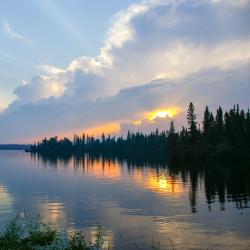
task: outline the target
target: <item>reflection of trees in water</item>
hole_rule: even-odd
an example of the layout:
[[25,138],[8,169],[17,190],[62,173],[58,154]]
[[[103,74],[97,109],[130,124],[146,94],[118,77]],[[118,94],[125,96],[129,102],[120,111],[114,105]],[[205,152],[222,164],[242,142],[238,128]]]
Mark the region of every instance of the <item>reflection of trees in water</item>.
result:
[[69,154],[58,156],[46,154],[43,154],[31,153],[31,160],[35,162],[41,163],[44,167],[48,166],[53,167],[57,167],[59,164],[68,165],[73,156],[70,154]]
[[190,204],[192,208],[192,212],[196,212],[196,194],[198,189],[198,185],[200,181],[204,180],[204,190],[208,206],[211,211],[211,204],[215,202],[217,198],[220,205],[220,209],[223,210],[225,209],[225,202],[235,202],[236,208],[239,209],[248,208],[248,204],[250,196],[250,162],[223,162],[217,161],[215,162],[177,162],[169,164],[168,167],[171,171],[179,171],[181,174],[183,182],[187,182],[188,176],[190,183]]
[[224,205],[226,200],[235,202],[238,209],[242,209],[248,207],[248,203],[250,194],[250,174],[249,163],[246,164],[238,162],[232,164],[220,165],[218,164],[205,169],[205,181],[206,195],[209,204],[214,200],[217,194],[219,201],[221,205],[221,209],[224,209]]
[[208,162],[200,161],[177,161],[167,162],[159,161],[155,158],[151,159],[148,157],[136,159],[137,158],[123,159],[125,158],[103,157],[100,155],[92,155],[86,154],[85,156],[81,155],[75,156],[69,155],[58,157],[45,156],[34,154],[32,157],[36,160],[41,162],[43,166],[50,166],[57,167],[63,165],[66,167],[73,166],[73,170],[76,172],[90,173],[107,177],[118,177],[121,173],[121,167],[126,166],[127,173],[130,175],[134,175],[136,171],[153,171],[156,176],[160,177],[162,170],[167,170],[169,179],[174,183],[179,177],[186,188],[189,187],[189,199],[192,212],[196,212],[197,193],[201,187],[200,184],[203,183],[204,191],[209,210],[211,210],[211,204],[217,201],[220,203],[220,209],[224,211],[226,202],[235,202],[236,209],[241,209],[248,208],[248,204],[250,199],[250,162],[230,162],[212,161]]

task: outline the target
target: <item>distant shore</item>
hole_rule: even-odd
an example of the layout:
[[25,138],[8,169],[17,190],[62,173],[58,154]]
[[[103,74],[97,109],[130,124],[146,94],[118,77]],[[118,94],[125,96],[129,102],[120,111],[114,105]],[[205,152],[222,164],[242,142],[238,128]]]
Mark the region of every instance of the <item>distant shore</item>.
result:
[[30,148],[30,145],[26,144],[0,144],[0,150],[26,150]]

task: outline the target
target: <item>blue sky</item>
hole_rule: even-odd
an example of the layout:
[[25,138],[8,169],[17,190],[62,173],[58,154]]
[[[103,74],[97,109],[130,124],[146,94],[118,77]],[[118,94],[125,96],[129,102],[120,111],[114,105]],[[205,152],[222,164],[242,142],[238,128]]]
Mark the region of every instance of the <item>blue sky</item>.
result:
[[[66,67],[69,62],[81,55],[96,56],[104,41],[108,27],[112,18],[118,11],[127,7],[134,1],[130,0],[121,0],[123,1],[111,0],[104,1],[96,0],[70,0],[11,0],[9,1],[1,1],[0,8],[0,93],[0,107],[4,107],[14,99],[13,91],[20,84],[22,80],[28,80],[33,76],[39,74],[38,66],[42,64],[52,64],[61,67]],[[7,33],[3,24],[8,24],[12,31],[20,35],[19,38]]]
[[[123,1],[112,0],[106,1],[58,0],[2,1],[0,11],[0,108],[0,143],[33,142],[44,136],[63,136],[90,131],[125,134],[127,130],[148,132],[155,129],[166,130],[173,118],[178,128],[185,123],[186,109],[190,101],[194,102],[199,115],[207,104],[213,111],[219,106],[227,109],[238,103],[244,109],[250,108],[249,96],[250,90],[250,0],[157,0]],[[198,115],[198,123],[203,118]]]

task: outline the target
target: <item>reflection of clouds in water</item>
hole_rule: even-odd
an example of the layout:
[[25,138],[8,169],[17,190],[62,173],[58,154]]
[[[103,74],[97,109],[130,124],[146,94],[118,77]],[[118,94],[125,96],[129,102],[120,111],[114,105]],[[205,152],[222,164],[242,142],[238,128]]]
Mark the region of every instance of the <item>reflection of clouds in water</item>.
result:
[[5,185],[0,184],[0,214],[4,213],[8,213],[12,211],[12,202],[13,200],[9,192],[8,191],[7,187],[3,186]]
[[[160,218],[155,218],[156,222],[156,229],[159,234],[159,238],[161,242],[164,241],[164,235],[168,235],[168,236],[173,242],[176,249],[183,249],[183,245],[187,249],[206,249],[210,248],[215,249],[249,249],[250,244],[250,240],[244,235],[238,234],[232,231],[228,230],[224,231],[219,228],[208,228],[201,224],[183,221],[186,216],[182,216],[184,217],[180,219],[181,221],[171,219],[172,221],[167,220],[164,217]],[[195,241],[193,240],[195,235]]]
[[[65,231],[66,234],[73,235],[75,231],[76,232],[80,228],[76,229],[74,223],[70,223],[70,219],[66,213],[65,210],[65,206],[63,203],[57,202],[53,202],[45,201],[40,203],[39,210],[40,208],[40,214],[45,221],[48,221],[52,223],[59,229]],[[112,231],[104,229],[103,239],[103,244],[102,250],[111,249],[113,240],[113,235]],[[98,227],[94,227],[90,228],[82,228],[79,230],[82,230],[87,237],[87,239],[94,243],[96,242],[98,230]]]
[[[249,249],[250,239],[245,234],[241,234],[229,228],[220,229],[220,226],[206,226],[202,224],[188,221],[192,215],[188,214],[182,214],[168,217],[166,216],[151,216],[145,212],[144,213],[136,214],[129,213],[122,208],[118,207],[107,208],[105,212],[106,220],[112,223],[112,228],[116,234],[119,232],[118,236],[114,237],[119,241],[114,244],[123,244],[129,248],[126,249],[133,249],[133,243],[144,244],[148,247],[152,242],[155,245],[160,242],[161,249],[237,249]],[[142,250],[144,245],[139,245]],[[134,233],[134,232],[136,232],[136,237]]]
[[[171,243],[167,234],[159,234],[157,228],[157,224],[153,223],[154,217],[150,216],[146,211],[134,211],[137,213],[131,213],[131,209],[126,209],[118,207],[113,207],[109,208],[105,211],[105,216],[107,221],[112,223],[111,227],[116,233],[115,241],[114,244],[117,248],[115,249],[121,249],[118,247],[123,245],[124,249],[137,249],[136,244],[138,247],[138,249],[152,249],[147,247],[155,243],[161,242],[161,249],[172,249]],[[138,212],[140,213],[138,216]]]

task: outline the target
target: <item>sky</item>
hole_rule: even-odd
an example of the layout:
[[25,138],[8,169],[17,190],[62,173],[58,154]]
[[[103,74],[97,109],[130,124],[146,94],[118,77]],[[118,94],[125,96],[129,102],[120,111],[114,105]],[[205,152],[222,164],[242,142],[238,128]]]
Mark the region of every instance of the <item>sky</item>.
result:
[[[214,111],[219,105],[226,109],[237,103],[244,109],[250,108],[250,0],[143,0],[139,1],[125,0],[90,1],[80,0],[11,0],[0,2],[0,143],[31,143],[46,135],[71,136],[75,133],[89,132],[98,135],[103,131],[107,133],[126,134],[127,130],[148,132],[155,129],[167,130],[171,120],[175,121],[178,127],[185,123],[186,111],[190,101],[194,102],[198,114],[202,113],[206,104]],[[203,119],[198,115],[199,122]]]

